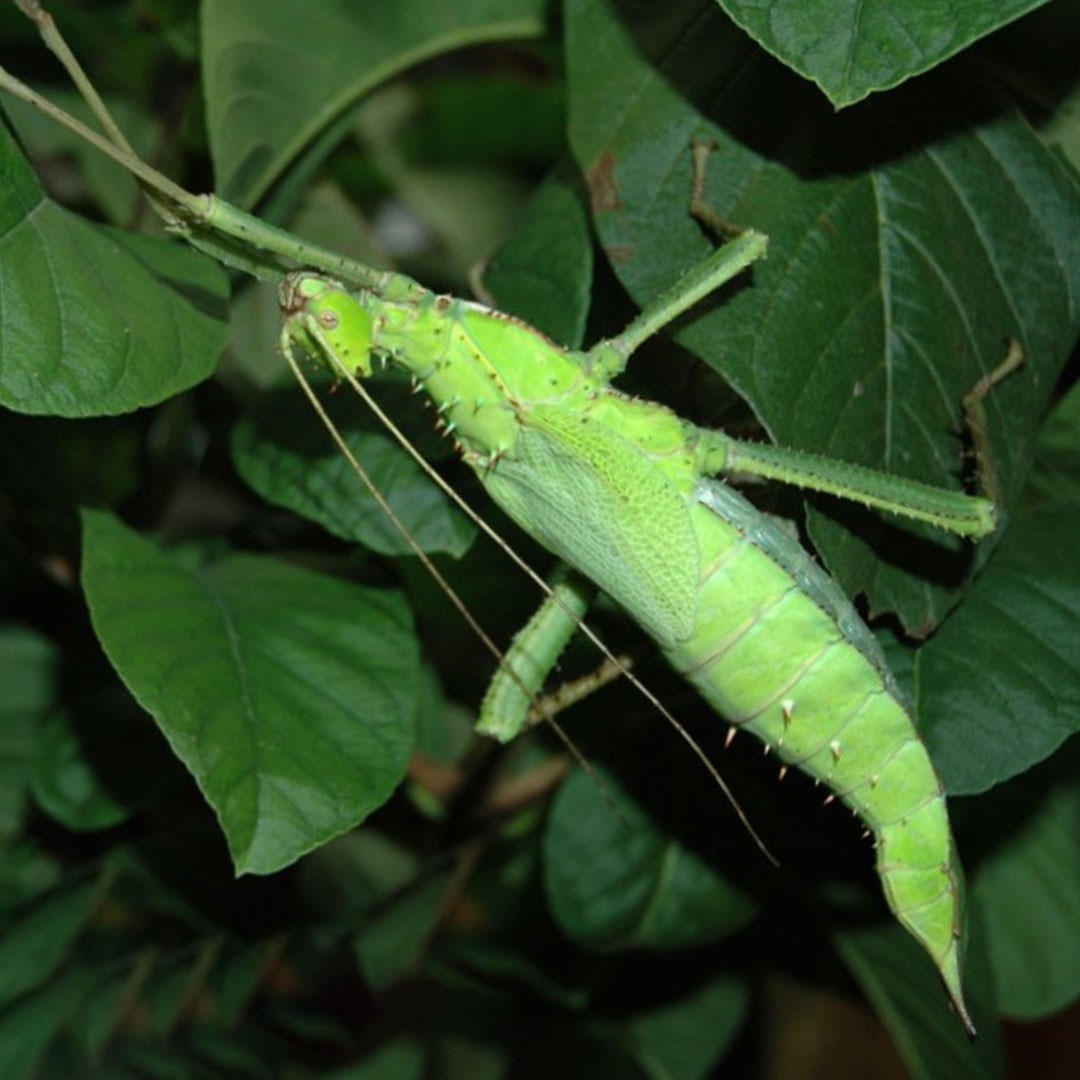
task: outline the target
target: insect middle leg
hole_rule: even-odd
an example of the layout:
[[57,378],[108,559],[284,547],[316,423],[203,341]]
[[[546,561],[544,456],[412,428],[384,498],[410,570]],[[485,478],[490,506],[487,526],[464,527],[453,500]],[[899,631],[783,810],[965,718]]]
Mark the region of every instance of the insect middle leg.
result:
[[599,377],[611,380],[623,371],[630,356],[642,343],[706,296],[722,287],[755,262],[765,257],[768,238],[760,231],[738,225],[717,214],[704,195],[708,158],[714,147],[712,143],[697,139],[692,145],[693,171],[689,212],[710,230],[728,241],[682,275],[673,285],[654,300],[617,336],[597,344],[587,354],[591,371]]
[[[561,695],[558,690],[551,700],[540,698],[543,686],[573,634],[578,628],[592,598],[593,588],[570,573],[559,572],[551,583],[553,589],[523,628],[518,632],[495,674],[482,704],[476,730],[501,742],[509,742],[525,729],[567,707],[591,690],[580,687]],[[625,669],[618,664],[613,664],[616,675]],[[592,678],[595,685],[603,685]]]

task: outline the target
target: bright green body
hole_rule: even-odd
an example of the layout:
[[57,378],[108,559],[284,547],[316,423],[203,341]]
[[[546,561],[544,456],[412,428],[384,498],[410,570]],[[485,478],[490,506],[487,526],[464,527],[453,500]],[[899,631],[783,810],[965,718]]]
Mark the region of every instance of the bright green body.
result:
[[834,582],[778,527],[732,490],[705,475],[712,435],[685,422],[663,406],[625,396],[607,385],[608,345],[584,353],[562,350],[529,326],[480,306],[416,290],[399,303],[362,291],[353,295],[323,278],[297,276],[286,283],[282,301],[293,337],[351,373],[371,374],[371,357],[387,356],[409,370],[432,400],[489,494],[522,528],[609,594],[651,635],[672,663],[728,721],[764,739],[780,759],[822,781],[858,814],[875,835],[878,871],[892,910],[931,955],[966,1023],[960,976],[961,873],[954,851],[941,784],[872,636]]

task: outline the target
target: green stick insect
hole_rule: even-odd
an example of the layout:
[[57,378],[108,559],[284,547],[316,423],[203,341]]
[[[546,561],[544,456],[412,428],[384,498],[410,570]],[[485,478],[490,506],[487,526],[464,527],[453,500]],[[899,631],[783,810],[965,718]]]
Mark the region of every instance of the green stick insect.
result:
[[[358,391],[380,361],[403,367],[434,403],[441,423],[492,498],[523,530],[571,566],[504,659],[481,710],[478,730],[506,742],[528,724],[536,697],[597,587],[619,603],[651,637],[669,661],[733,728],[753,732],[784,763],[822,782],[858,815],[874,835],[879,876],[894,916],[929,953],[968,1032],[975,1034],[962,989],[962,878],[940,781],[876,641],[843,592],[786,531],[718,478],[736,471],[850,499],[975,539],[995,529],[995,503],[826,459],[736,440],[687,422],[663,405],[626,396],[612,386],[639,345],[765,255],[766,237],[747,229],[688,272],[618,335],[582,352],[561,348],[531,326],[485,306],[434,294],[403,275],[377,271],[308,245],[210,196],[192,196],[137,160],[71,56],[57,47],[111,137],[104,139],[2,72],[5,86],[75,130],[133,171],[147,186],[175,232],[250,270],[245,252],[256,249],[318,268],[292,272],[281,282],[282,349],[300,374],[293,352],[309,354]],[[991,382],[1020,361],[1013,354]]]
[[[655,641],[671,663],[727,721],[756,735],[784,762],[823,782],[864,821],[875,837],[877,867],[891,910],[931,956],[967,1029],[974,1032],[961,987],[961,877],[940,782],[875,639],[836,584],[785,531],[715,476],[735,469],[845,496],[967,536],[986,536],[994,527],[994,503],[779,448],[752,446],[686,422],[662,405],[625,396],[610,385],[641,341],[765,254],[765,237],[749,230],[697,266],[620,334],[583,353],[560,348],[530,326],[483,306],[434,294],[398,275],[354,292],[321,275],[300,273],[288,277],[281,288],[284,350],[300,346],[349,383],[373,374],[376,360],[387,359],[408,371],[428,396],[486,491],[519,526],[619,603]],[[505,741],[519,734],[531,701],[587,606],[587,592],[568,581],[546,602],[525,636],[521,635],[483,705],[478,730]]]

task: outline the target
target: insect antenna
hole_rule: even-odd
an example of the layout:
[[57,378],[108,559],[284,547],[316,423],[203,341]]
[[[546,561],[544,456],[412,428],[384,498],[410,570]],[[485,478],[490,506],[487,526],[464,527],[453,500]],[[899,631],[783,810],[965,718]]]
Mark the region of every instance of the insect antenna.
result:
[[[280,276],[280,265],[266,273],[262,265],[228,246],[201,243],[198,230],[203,224],[232,236],[237,227],[244,242],[273,254],[319,266],[359,284],[371,284],[371,270],[348,259],[310,245],[296,245],[292,238],[206,197],[192,194],[142,160],[122,131],[53,20],[39,0],[13,0],[34,24],[47,47],[58,59],[105,133],[100,133],[46,99],[0,66],[0,86],[68,129],[133,174],[156,212],[170,229],[176,229],[197,247],[203,247],[220,261],[261,278]],[[464,602],[412,536],[346,444],[301,371],[283,333],[281,349],[306,396],[338,448],[381,509],[496,661],[501,663],[505,656],[471,613]],[[551,714],[544,716],[575,761],[595,780],[617,818],[626,819],[586,758]],[[215,205],[218,215],[210,221]]]
[[71,131],[132,174],[167,230],[223,264],[263,280],[278,280],[288,266],[313,266],[358,286],[378,288],[387,276],[346,256],[295,237],[211,195],[191,193],[138,156],[40,0],[12,0],[35,25],[47,48],[56,56],[102,128],[104,135],[40,95],[0,65],[0,87]]
[[[367,267],[316,246],[300,243],[285,233],[210,197],[192,194],[142,160],[131,147],[40,0],[15,0],[16,5],[34,22],[44,42],[62,64],[107,135],[103,135],[45,99],[0,66],[0,86],[64,126],[130,171],[138,180],[167,227],[184,235],[188,241],[222,261],[257,277],[278,276],[282,265],[267,268],[237,251],[235,244],[209,243],[209,235],[218,232],[241,244],[341,275],[355,283],[369,285],[380,277]],[[475,620],[462,601],[385,502],[343,440],[300,371],[283,335],[283,352],[314,408],[335,442],[391,521],[404,537],[486,647],[500,662],[503,654]],[[585,622],[573,617],[579,629],[667,721],[701,761],[764,856],[774,865],[778,864],[702,747],[651,691],[604,644]],[[548,595],[553,595],[546,582],[428,463],[374,401],[351,372],[343,371],[344,377],[396,439],[458,507]],[[547,718],[577,761],[595,778],[595,773],[558,724]]]
[[[505,661],[505,654],[480,624],[467,605],[400,518],[347,443],[304,374],[293,353],[287,330],[282,332],[280,349],[309,402],[336,446],[381,510],[404,539],[420,562],[484,646],[500,665]],[[592,765],[554,717],[531,693],[511,666],[508,671],[519,687],[533,702],[534,709],[550,726],[576,762],[597,784],[615,815],[625,822],[625,817],[600,779]]]
[[[158,207],[162,196],[186,207],[199,199],[172,182],[168,177],[154,169],[137,156],[119,131],[110,140],[37,93],[0,66],[0,86],[72,132],[132,173],[144,188],[150,188],[156,195],[150,199]],[[169,220],[171,216],[166,212],[164,216]]]
[[[722,775],[695,738],[659,699],[599,637],[589,626],[566,607],[547,582],[453,487],[429,463],[375,400],[354,373],[338,365],[337,370],[402,447],[463,513],[517,565],[546,595],[552,597],[600,652],[663,717],[690,748],[728,801],[737,817],[761,852],[772,865],[779,866],[779,862],[756,831]],[[471,613],[468,617],[469,625],[476,625]],[[311,328],[309,332],[318,337],[317,329]]]
[[336,447],[362,482],[381,510],[406,541],[413,552],[486,648],[500,662],[505,658],[503,653],[483,628],[463,600],[405,525],[354,454],[303,373],[294,355],[286,331],[282,333],[281,350],[310,404],[329,433]]

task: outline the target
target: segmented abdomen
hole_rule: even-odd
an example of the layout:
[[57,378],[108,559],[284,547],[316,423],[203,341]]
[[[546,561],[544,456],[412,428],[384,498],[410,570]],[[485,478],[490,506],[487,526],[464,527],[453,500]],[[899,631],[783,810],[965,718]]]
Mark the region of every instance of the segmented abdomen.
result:
[[958,961],[961,875],[954,852],[942,787],[874,639],[837,586],[796,543],[731,489],[710,482],[702,486],[693,514],[703,559],[695,636],[666,652],[671,662],[730,723],[757,734],[786,763],[822,781],[860,817],[874,834],[878,869],[890,906],[899,920],[929,951],[965,1021]]

